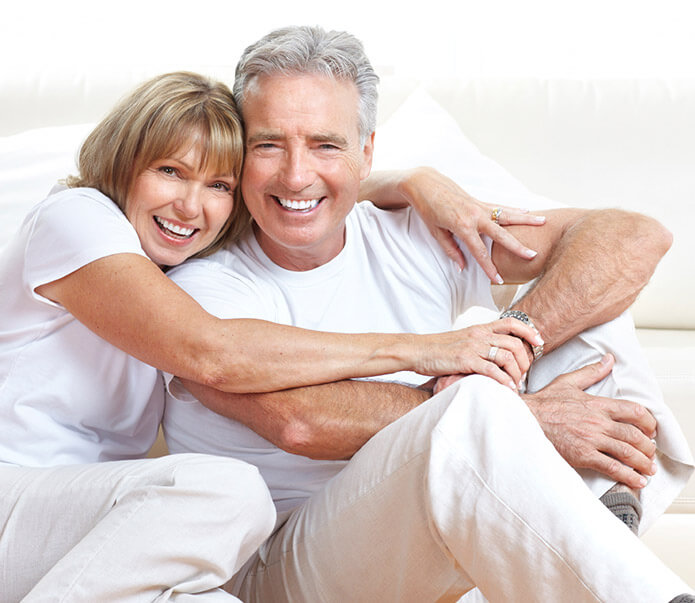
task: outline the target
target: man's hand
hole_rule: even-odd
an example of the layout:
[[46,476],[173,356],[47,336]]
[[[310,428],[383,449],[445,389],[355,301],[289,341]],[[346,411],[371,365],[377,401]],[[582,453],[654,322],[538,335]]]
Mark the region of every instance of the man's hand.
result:
[[653,475],[657,469],[653,459],[657,448],[652,440],[656,433],[656,421],[649,411],[640,405],[629,401],[588,395],[584,390],[603,379],[611,372],[615,361],[611,355],[606,355],[600,361],[559,377],[535,394],[526,394],[522,396],[540,424],[546,435],[564,459],[574,468],[591,469],[633,488],[643,488],[647,482],[645,476]]

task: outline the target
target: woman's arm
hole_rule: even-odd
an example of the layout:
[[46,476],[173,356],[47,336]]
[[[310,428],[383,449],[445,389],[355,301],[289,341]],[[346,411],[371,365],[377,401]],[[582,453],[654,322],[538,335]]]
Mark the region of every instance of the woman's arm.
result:
[[[354,334],[322,333],[256,320],[221,320],[209,314],[150,261],[138,255],[125,253],[105,257],[90,263],[63,278],[38,287],[37,293],[60,304],[87,327],[109,342],[142,361],[172,374],[225,391],[244,393],[273,391],[346,379],[410,370],[426,375],[438,375],[463,372],[470,362],[469,340],[458,331],[429,335],[394,334]],[[515,334],[529,337],[530,331]]]
[[359,199],[368,199],[382,209],[392,209],[412,205],[427,225],[431,233],[449,256],[463,269],[465,265],[463,254],[454,239],[454,235],[464,242],[491,281],[501,285],[501,277],[487,250],[481,235],[486,235],[516,256],[528,260],[536,256],[536,252],[522,243],[502,226],[523,225],[539,226],[544,224],[544,218],[515,208],[503,207],[496,224],[492,218],[493,206],[481,202],[470,196],[452,180],[432,168],[422,167],[409,170],[374,172],[361,184]]

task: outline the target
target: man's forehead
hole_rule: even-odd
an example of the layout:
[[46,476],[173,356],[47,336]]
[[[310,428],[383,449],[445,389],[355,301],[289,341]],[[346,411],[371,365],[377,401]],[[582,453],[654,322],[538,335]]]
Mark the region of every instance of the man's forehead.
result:
[[352,137],[352,128],[359,136],[359,96],[354,82],[319,74],[273,74],[256,77],[244,96],[244,117],[246,124],[247,141],[262,140],[276,140],[299,136],[315,142],[340,142]]

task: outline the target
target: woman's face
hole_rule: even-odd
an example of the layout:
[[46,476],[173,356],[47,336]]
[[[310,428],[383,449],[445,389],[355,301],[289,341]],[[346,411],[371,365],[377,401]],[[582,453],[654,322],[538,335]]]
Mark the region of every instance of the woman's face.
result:
[[223,227],[233,208],[233,195],[236,179],[228,174],[218,174],[198,169],[200,162],[200,149],[194,144],[166,157],[156,160],[137,177],[125,205],[125,214],[137,232],[143,250],[158,266],[175,266],[210,245]]

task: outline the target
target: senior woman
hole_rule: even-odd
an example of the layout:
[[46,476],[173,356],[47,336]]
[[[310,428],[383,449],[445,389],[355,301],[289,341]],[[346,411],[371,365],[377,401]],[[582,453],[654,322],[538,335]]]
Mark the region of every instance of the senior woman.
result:
[[[496,365],[466,348],[468,338],[459,333],[426,336],[322,334],[258,321],[220,320],[211,316],[166,277],[164,269],[214,249],[227,237],[234,237],[249,221],[243,204],[233,202],[242,162],[243,137],[232,96],[226,86],[195,74],[181,72],[156,77],[137,88],[100,123],[86,140],[79,155],[79,175],[33,208],[0,260],[0,491],[0,580],[4,600],[161,601],[200,594],[213,599],[235,599],[219,590],[271,531],[275,518],[273,504],[256,468],[233,459],[190,454],[143,460],[156,435],[164,405],[160,369],[231,392],[267,391],[346,378],[409,370],[435,375],[486,370],[500,380],[521,375],[524,353]],[[397,189],[392,174],[377,183],[374,196],[388,198]],[[430,186],[432,173],[408,174],[403,181]],[[500,329],[499,347],[518,348],[518,340]],[[498,231],[489,233],[522,253],[521,245]],[[469,200],[463,207],[482,217],[487,210]],[[516,335],[532,336],[515,324]],[[526,220],[510,210],[509,220]],[[406,197],[423,199],[416,189]]]

